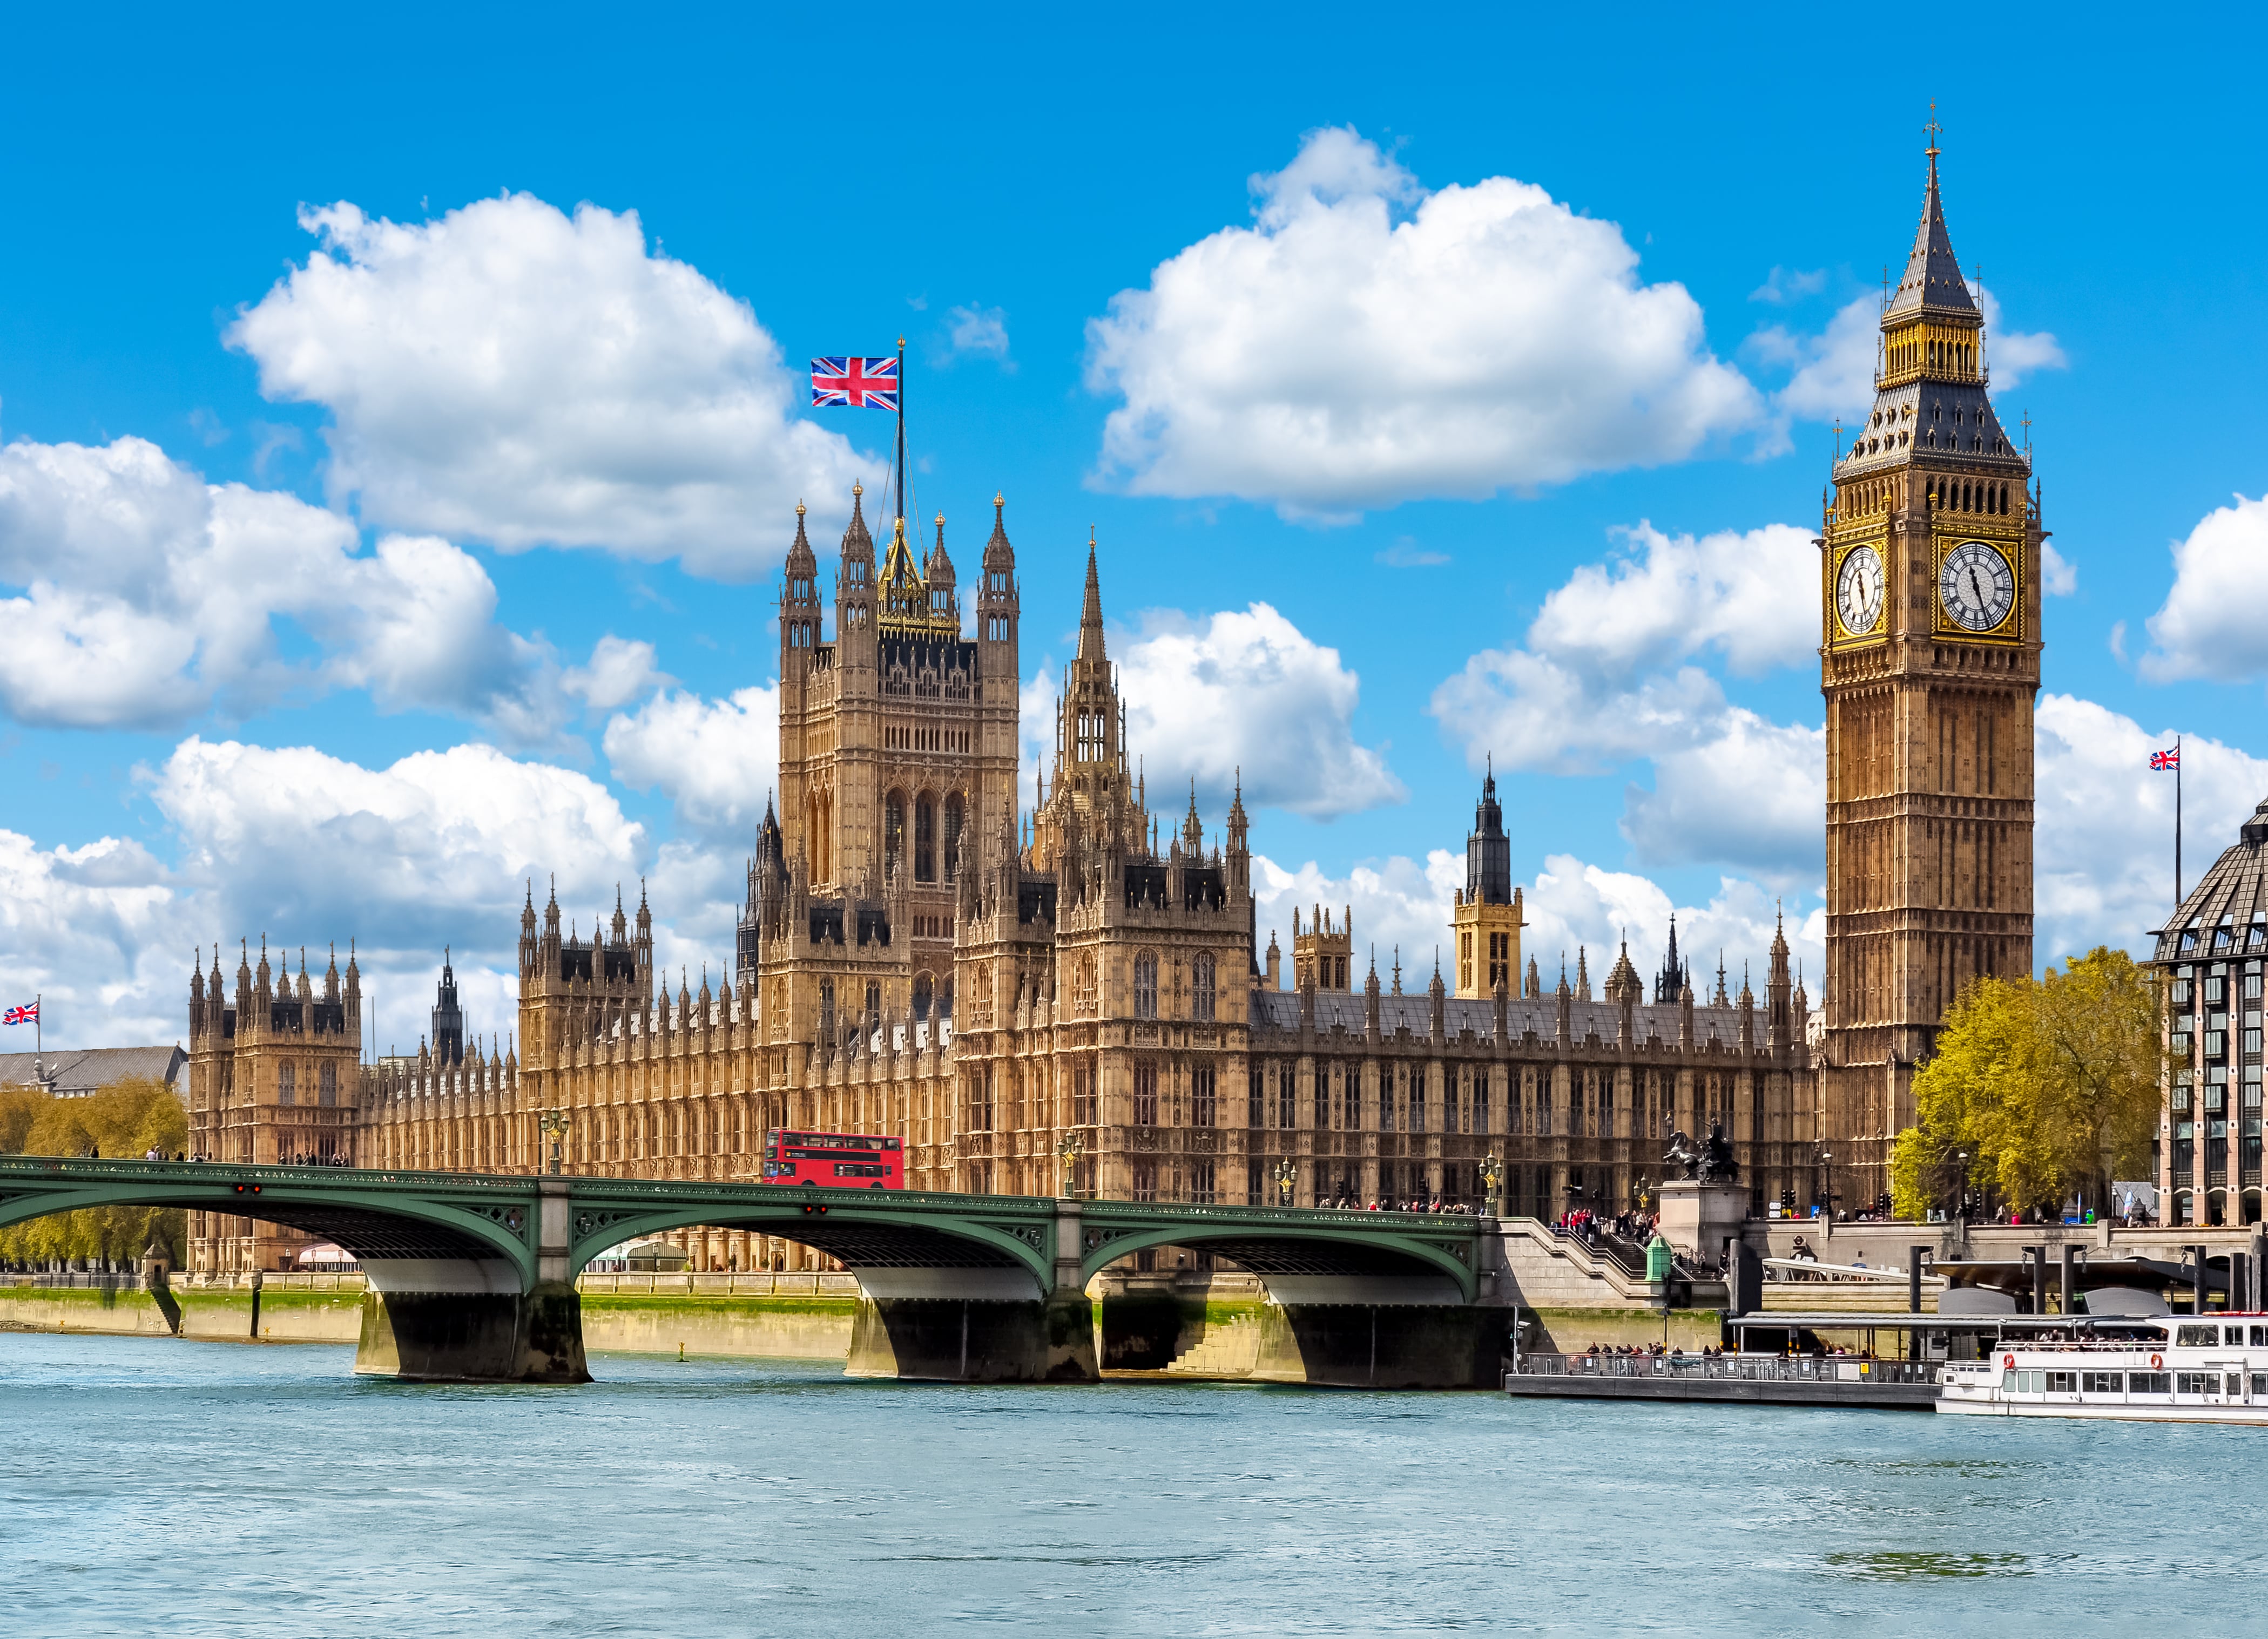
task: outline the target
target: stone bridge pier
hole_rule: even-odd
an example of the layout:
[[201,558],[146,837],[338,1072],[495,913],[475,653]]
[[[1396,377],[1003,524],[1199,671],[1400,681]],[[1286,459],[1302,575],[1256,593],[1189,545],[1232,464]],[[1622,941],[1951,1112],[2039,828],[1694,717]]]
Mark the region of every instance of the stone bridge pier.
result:
[[845,1375],[973,1382],[1093,1383],[1101,1379],[1093,1305],[1086,1295],[1079,1259],[1081,1202],[1064,1199],[1056,1202],[1048,1275],[1043,1282],[1030,1267],[971,1266],[914,1268],[854,1267],[862,1291]]
[[367,1284],[354,1372],[419,1381],[580,1385],[591,1381],[583,1340],[579,1295],[573,1283],[569,1246],[570,1189],[567,1179],[536,1179],[535,1223],[526,1226],[507,1209],[499,1220],[513,1233],[534,1231],[535,1278],[528,1282],[520,1261],[499,1255],[359,1257]]

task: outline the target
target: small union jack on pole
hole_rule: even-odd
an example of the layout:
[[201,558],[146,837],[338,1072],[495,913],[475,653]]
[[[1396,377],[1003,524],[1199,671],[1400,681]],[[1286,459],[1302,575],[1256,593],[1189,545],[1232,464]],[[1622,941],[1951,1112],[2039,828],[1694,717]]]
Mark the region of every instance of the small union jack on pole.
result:
[[2151,754],[2149,766],[2153,771],[2171,771],[2176,774],[2176,805],[2175,846],[2176,908],[2182,904],[2182,835],[2181,737],[2177,735],[2176,746],[2169,750],[2154,751]]

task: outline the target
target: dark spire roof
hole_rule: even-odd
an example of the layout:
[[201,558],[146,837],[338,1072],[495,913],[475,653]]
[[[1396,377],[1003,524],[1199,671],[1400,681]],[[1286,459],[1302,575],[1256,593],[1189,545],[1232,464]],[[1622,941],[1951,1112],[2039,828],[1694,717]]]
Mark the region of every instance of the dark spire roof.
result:
[[1926,309],[1975,316],[1978,311],[1952,250],[1940,202],[1937,162],[1939,151],[1933,137],[1932,146],[1927,150],[1927,179],[1921,220],[1905,270],[1884,316],[1886,321]]
[[797,522],[795,536],[787,558],[786,570],[789,574],[808,576],[816,572],[815,555],[808,539],[806,526],[806,505],[799,500],[796,506]]
[[1087,567],[1077,656],[1079,660],[1103,660],[1106,657],[1095,542],[1091,530],[1089,559]]
[[995,507],[996,514],[994,528],[987,542],[983,556],[984,568],[989,570],[1012,569],[1013,559],[1012,549],[1005,529],[1005,493],[996,491]]

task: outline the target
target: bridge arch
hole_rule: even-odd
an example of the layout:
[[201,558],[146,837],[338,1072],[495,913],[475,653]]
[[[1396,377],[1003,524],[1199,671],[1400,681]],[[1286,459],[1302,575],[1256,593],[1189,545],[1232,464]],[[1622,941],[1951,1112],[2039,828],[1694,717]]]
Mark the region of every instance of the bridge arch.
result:
[[462,1175],[362,1172],[358,1170],[17,1157],[0,1158],[0,1229],[45,1216],[104,1207],[173,1209],[263,1219],[334,1241],[356,1255],[376,1288],[399,1272],[413,1268],[428,1280],[438,1267],[468,1265],[455,1278],[492,1290],[526,1291],[536,1283],[537,1194],[534,1179],[478,1180]]
[[[755,1232],[807,1246],[841,1261],[870,1289],[902,1284],[916,1271],[951,1272],[957,1290],[991,1286],[1002,1297],[1042,1299],[1052,1284],[1054,1226],[1051,1213],[1022,1209],[1007,1201],[893,1191],[877,1199],[857,1191],[747,1187],[711,1193],[693,1185],[681,1200],[656,1202],[606,1200],[603,1180],[578,1180],[569,1244],[569,1279],[607,1248],[628,1240],[696,1226]],[[668,1194],[670,1185],[644,1184],[637,1193]]]
[[1142,1251],[1169,1246],[1211,1251],[1255,1275],[1278,1296],[1312,1283],[1430,1282],[1438,1301],[1472,1304],[1478,1295],[1474,1246],[1478,1236],[1403,1227],[1375,1216],[1286,1210],[1278,1223],[1254,1222],[1255,1209],[1240,1209],[1236,1219],[1211,1220],[1196,1214],[1181,1222],[1157,1222],[1158,1209],[1132,1208],[1140,1221],[1113,1222],[1122,1216],[1106,1209],[1119,1203],[1087,1203],[1081,1247],[1081,1281],[1090,1281],[1110,1265]]

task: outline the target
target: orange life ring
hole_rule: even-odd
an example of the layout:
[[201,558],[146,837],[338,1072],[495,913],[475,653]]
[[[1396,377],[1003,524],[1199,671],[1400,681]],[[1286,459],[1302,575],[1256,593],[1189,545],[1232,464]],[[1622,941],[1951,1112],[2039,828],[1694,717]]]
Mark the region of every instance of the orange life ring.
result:
[[2154,1353],[2150,1356],[2150,1363],[2153,1370],[2162,1368],[2163,1363],[2161,1355]]
[[2015,1363],[2013,1354],[2004,1355],[2003,1363],[2005,1369],[2014,1369]]

